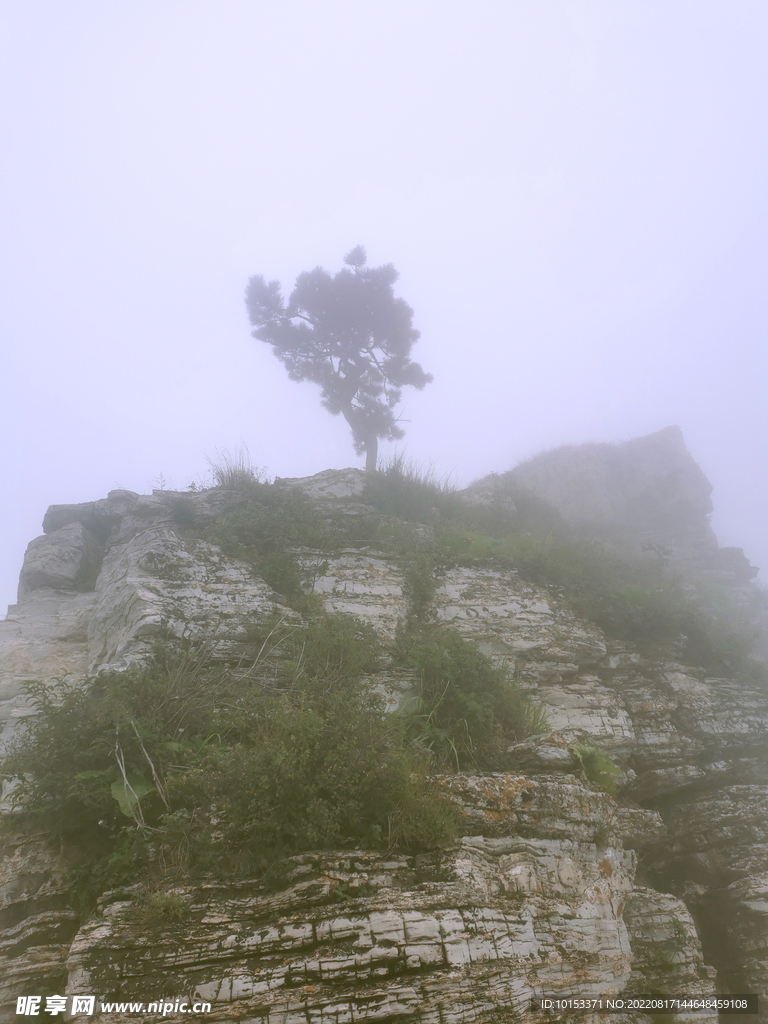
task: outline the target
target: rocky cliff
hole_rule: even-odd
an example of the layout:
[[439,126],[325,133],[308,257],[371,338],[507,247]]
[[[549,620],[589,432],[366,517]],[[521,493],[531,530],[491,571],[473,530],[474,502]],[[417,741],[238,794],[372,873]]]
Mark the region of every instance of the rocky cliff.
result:
[[[10,812],[13,793],[7,789],[0,879],[2,1020],[15,1019],[16,998],[30,993],[91,994],[106,1000],[210,1001],[205,1020],[298,1024],[352,1021],[460,1022],[612,1019],[579,1011],[540,1015],[530,1008],[532,996],[589,997],[660,993],[706,997],[722,991],[759,993],[763,1020],[768,1010],[768,781],[766,767],[768,696],[760,678],[706,657],[673,630],[620,635],[590,620],[566,586],[529,572],[502,539],[480,542],[478,530],[450,526],[440,557],[428,561],[429,585],[418,590],[405,550],[429,555],[450,515],[436,506],[406,518],[377,509],[362,473],[350,469],[272,485],[284,493],[301,492],[314,514],[334,527],[319,547],[295,542],[290,551],[313,605],[290,604],[253,561],[225,552],[208,527],[239,498],[224,490],[143,496],[122,490],[83,505],[51,507],[25,558],[17,603],[0,626],[0,726],[7,745],[33,710],[25,683],[79,682],[150,660],[157,636],[187,644],[215,636],[217,659],[237,664],[246,656],[254,622],[289,621],[298,628],[319,609],[351,614],[372,624],[386,652],[413,618],[450,628],[508,669],[528,699],[544,711],[542,733],[510,739],[506,770],[435,770],[435,785],[459,810],[459,825],[450,843],[416,852],[394,846],[308,850],[289,857],[279,886],[256,875],[229,881],[168,876],[163,892],[178,913],[150,925],[136,914],[141,884],[106,890],[89,916],[72,904],[70,875],[62,853]],[[704,615],[713,615],[712,586],[725,613],[759,623],[762,612],[747,560],[736,550],[719,548],[708,524],[709,486],[674,429],[623,445],[562,450],[468,488],[461,507],[503,511],[511,524],[530,494],[565,525],[588,528],[595,543],[683,571],[686,594],[704,593]],[[385,658],[372,682],[395,710],[418,693],[418,674]],[[630,609],[648,610],[631,586],[621,592]],[[184,1020],[173,1009],[141,1019]],[[616,1015],[623,1021],[654,1019],[639,1013]],[[690,1020],[714,1021],[716,1013],[694,1013]]]

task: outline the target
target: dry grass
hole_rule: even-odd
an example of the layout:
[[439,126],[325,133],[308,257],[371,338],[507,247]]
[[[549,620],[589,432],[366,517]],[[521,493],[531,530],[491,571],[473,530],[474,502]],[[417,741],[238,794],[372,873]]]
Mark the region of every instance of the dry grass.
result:
[[215,449],[214,457],[206,456],[214,486],[236,491],[249,490],[253,485],[265,482],[265,471],[253,465],[247,446],[242,445],[232,453],[227,449]]

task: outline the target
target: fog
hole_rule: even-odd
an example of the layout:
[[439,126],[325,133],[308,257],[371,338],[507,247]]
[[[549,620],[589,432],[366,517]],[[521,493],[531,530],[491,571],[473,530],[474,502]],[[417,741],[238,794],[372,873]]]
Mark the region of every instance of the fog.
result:
[[422,337],[412,354],[435,379],[423,392],[403,392],[406,455],[463,484],[555,445],[627,440],[676,423],[714,487],[714,527],[722,543],[742,546],[754,563],[768,568],[768,418],[766,414],[768,8],[762,0],[617,3],[613,0],[406,3],[125,0],[0,4],[2,271],[2,478],[0,616],[13,600],[25,545],[38,533],[48,504],[95,500],[114,488],[185,487],[206,473],[206,453],[243,444],[271,477],[303,475],[356,464],[347,424],[322,410],[316,386],[292,383],[268,346],[251,338],[242,295],[250,274],[279,279],[288,292],[299,272],[321,265],[336,273],[350,247],[365,244],[371,266],[392,262],[401,273],[395,291],[411,304]]

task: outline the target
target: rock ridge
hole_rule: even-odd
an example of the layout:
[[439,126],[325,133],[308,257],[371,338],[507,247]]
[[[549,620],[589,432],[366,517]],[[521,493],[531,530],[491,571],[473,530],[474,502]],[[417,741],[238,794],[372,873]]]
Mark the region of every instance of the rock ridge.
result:
[[[526,692],[547,711],[547,732],[512,747],[515,771],[445,774],[435,780],[461,811],[460,835],[452,846],[420,856],[359,850],[312,852],[292,857],[285,886],[273,892],[257,881],[173,885],[169,890],[184,908],[183,924],[142,927],[137,923],[138,887],[105,893],[93,918],[83,921],[70,904],[66,872],[59,856],[34,835],[7,832],[0,842],[0,915],[2,919],[0,1005],[11,1020],[17,996],[44,990],[146,1000],[169,987],[212,1003],[211,1023],[236,1020],[281,1024],[401,1020],[429,1024],[541,1020],[529,1009],[532,996],[672,992],[700,996],[747,990],[761,995],[761,1020],[768,1020],[768,767],[768,695],[763,687],[686,662],[675,641],[649,646],[612,638],[576,613],[554,590],[525,581],[514,569],[477,563],[445,567],[428,602],[431,620],[447,625],[515,672]],[[43,536],[29,544],[18,599],[0,629],[0,743],[8,743],[30,710],[25,681],[77,680],[146,660],[159,634],[185,641],[213,637],[222,660],[237,659],[247,646],[248,625],[280,616],[300,627],[302,618],[249,564],[184,531],[184,517],[215,516],[229,501],[222,491],[138,494],[120,489],[102,500],[48,509]],[[718,547],[708,522],[711,488],[687,452],[677,427],[620,446],[587,446],[546,455],[514,471],[514,486],[525,486],[570,517],[638,547],[655,543],[695,574],[726,573],[718,581],[749,599],[751,571],[743,556]],[[351,543],[333,550],[297,549],[299,564],[313,569],[313,592],[324,608],[364,617],[388,646],[413,610],[403,563],[385,548]],[[301,490],[322,508],[343,507],[352,518],[364,509],[364,473],[343,469],[277,485]],[[585,776],[573,744],[596,744],[620,769],[618,797]],[[375,681],[393,708],[408,697],[415,679],[386,664]],[[470,500],[515,500],[501,476],[468,489]],[[616,1015],[625,1024],[653,1017]],[[584,1014],[563,1015],[562,1021],[588,1021]],[[146,1019],[184,1020],[174,1013]]]

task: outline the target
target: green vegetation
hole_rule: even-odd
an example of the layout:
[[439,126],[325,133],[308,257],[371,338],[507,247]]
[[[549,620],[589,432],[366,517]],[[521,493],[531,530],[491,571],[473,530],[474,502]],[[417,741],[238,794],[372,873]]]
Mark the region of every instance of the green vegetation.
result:
[[129,918],[143,930],[147,931],[165,931],[169,926],[182,925],[186,922],[190,914],[191,908],[186,898],[182,893],[157,890],[141,892],[139,899],[130,906]]
[[[694,588],[659,564],[643,558],[631,557],[609,542],[568,526],[554,507],[518,485],[511,476],[498,477],[495,499],[486,504],[466,502],[430,472],[424,473],[396,458],[366,484],[366,499],[378,509],[411,521],[430,524],[435,535],[431,544],[414,546],[412,559],[404,565],[416,616],[422,618],[431,595],[423,567],[429,562],[433,571],[451,564],[487,564],[516,570],[522,578],[549,588],[570,603],[576,613],[598,624],[609,637],[650,644],[685,636],[685,658],[712,671],[766,683],[766,667],[744,656],[754,638],[750,625],[737,620],[715,588]],[[418,571],[422,578],[412,581]]]
[[295,549],[302,548],[329,554],[352,543],[389,551],[401,563],[414,621],[425,623],[440,573],[454,564],[487,565],[516,570],[523,579],[548,588],[570,603],[576,613],[598,624],[609,637],[646,644],[686,637],[685,658],[713,672],[766,682],[766,668],[744,656],[753,638],[748,625],[735,620],[714,588],[694,588],[649,559],[630,557],[606,541],[568,527],[556,510],[515,483],[513,477],[498,477],[496,496],[485,504],[463,500],[449,484],[397,455],[367,479],[362,506],[354,516],[337,507],[323,508],[299,491],[268,484],[251,468],[252,477],[232,490],[232,501],[216,516],[197,523],[185,497],[175,499],[174,514],[178,524],[221,546],[227,554],[249,561],[264,579],[296,609],[308,615],[319,610],[310,593],[323,561],[310,568],[299,563]]
[[422,390],[433,378],[409,357],[420,333],[412,325],[413,311],[403,299],[394,297],[393,287],[398,275],[392,264],[368,268],[365,247],[358,245],[344,256],[345,268],[333,276],[320,267],[300,274],[286,305],[278,281],[266,282],[262,276],[251,277],[246,290],[246,303],[254,337],[267,343],[295,381],[310,381],[320,386],[322,404],[332,415],[342,414],[350,427],[356,454],[366,454],[366,470],[375,472],[379,438],[398,439],[405,436],[395,412],[405,385]]
[[366,480],[363,496],[363,500],[374,507],[381,513],[399,518],[412,523],[428,523],[437,516],[456,516],[461,505],[454,488],[446,478],[439,479],[432,468],[422,471],[413,461],[407,460],[402,452],[379,464],[378,471]]
[[300,491],[280,489],[265,483],[253,482],[246,493],[240,493],[222,513],[197,527],[197,535],[221,547],[225,554],[249,562],[272,588],[285,597],[300,612],[310,612],[315,610],[307,599],[312,584],[312,572],[303,570],[294,550],[298,546],[327,549],[334,541],[338,542],[338,531],[321,517],[310,501]]
[[243,445],[232,453],[225,449],[216,449],[216,456],[207,458],[214,486],[228,490],[250,492],[254,486],[264,481],[264,472],[253,466],[247,447]]
[[401,559],[404,579],[404,590],[409,600],[411,618],[420,623],[424,622],[436,591],[436,581],[435,577],[436,567],[433,557],[422,552],[417,552]]
[[[227,495],[217,515],[198,515],[192,497],[172,496],[172,511],[178,527],[249,563],[307,619],[300,628],[279,621],[249,626],[252,665],[230,665],[218,658],[214,642],[182,649],[160,643],[148,668],[98,676],[85,686],[29,684],[34,712],[2,766],[2,778],[15,782],[20,815],[65,849],[84,906],[110,886],[143,881],[147,887],[135,910],[144,924],[183,920],[188,911],[182,896],[153,889],[154,882],[170,876],[280,879],[286,856],[312,849],[347,847],[426,849],[445,843],[456,830],[456,812],[429,779],[434,770],[503,770],[509,767],[509,745],[546,729],[545,715],[523,693],[508,672],[455,632],[430,622],[430,610],[441,574],[457,563],[513,569],[523,578],[548,587],[612,636],[640,642],[687,636],[688,656],[710,669],[758,678],[758,670],[743,656],[745,629],[717,604],[718,594],[702,594],[665,575],[663,568],[621,556],[611,545],[568,529],[549,506],[509,484],[492,505],[464,502],[445,484],[396,458],[367,481],[363,507],[321,506],[299,492],[268,483],[243,459],[226,461],[213,474]],[[324,614],[311,588],[336,549],[357,543],[392,551],[393,537],[411,612],[391,652],[383,652],[373,627],[350,616]],[[367,678],[381,667],[385,653],[417,676],[417,695],[399,712],[390,716]],[[605,752],[587,741],[570,746],[588,779],[615,796],[620,770]],[[595,843],[609,840],[607,825],[595,824]]]
[[595,823],[593,834],[593,842],[600,848],[606,847],[609,843],[611,836],[610,828],[605,820],[600,820]]
[[306,629],[287,629],[280,623],[253,639],[261,652],[249,672],[217,663],[211,646],[180,652],[161,645],[149,669],[97,677],[89,687],[30,685],[30,696],[36,713],[3,764],[3,778],[16,780],[20,811],[67,851],[82,901],[87,905],[106,887],[165,875],[270,876],[283,857],[303,850],[351,846],[426,848],[447,840],[453,830],[454,811],[438,796],[428,778],[428,758],[403,742],[403,735],[363,676],[378,667],[379,645],[371,626],[346,616],[315,618]]
[[440,764],[457,768],[503,769],[509,766],[508,748],[511,743],[543,730],[545,725],[544,715],[519,690],[504,668],[496,665],[476,647],[451,630],[432,626],[407,633],[400,638],[397,654],[400,663],[419,670],[419,696],[402,714],[407,735],[413,744],[434,754]]
[[568,748],[577,758],[581,764],[586,778],[591,782],[598,785],[611,795],[616,797],[617,791],[615,777],[623,775],[622,770],[613,762],[611,758],[594,743],[588,741],[584,743],[574,743]]

